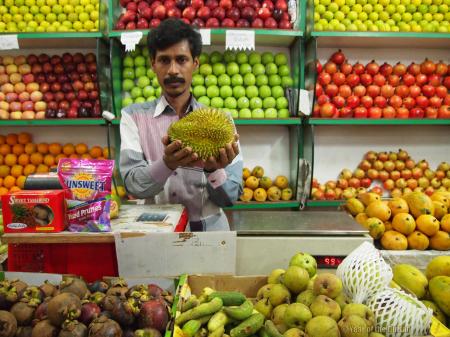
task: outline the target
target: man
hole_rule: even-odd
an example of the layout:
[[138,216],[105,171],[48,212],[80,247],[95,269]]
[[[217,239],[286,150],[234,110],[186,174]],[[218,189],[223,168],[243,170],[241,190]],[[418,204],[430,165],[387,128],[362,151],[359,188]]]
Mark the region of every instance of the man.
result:
[[121,141],[120,169],[127,191],[137,198],[153,199],[155,203],[181,203],[188,209],[190,231],[206,231],[229,230],[228,221],[221,207],[230,206],[237,200],[242,191],[241,181],[243,164],[236,135],[236,141],[221,149],[219,158],[212,157],[205,161],[201,161],[196,153],[189,147],[184,148],[179,140],[168,141],[167,131],[171,123],[176,121],[201,106],[190,93],[193,72],[198,68],[202,44],[200,34],[179,19],[169,19],[162,22],[159,27],[151,31],[148,37],[148,44],[152,65],[162,89],[161,99],[140,104],[134,104],[123,109],[120,128]]

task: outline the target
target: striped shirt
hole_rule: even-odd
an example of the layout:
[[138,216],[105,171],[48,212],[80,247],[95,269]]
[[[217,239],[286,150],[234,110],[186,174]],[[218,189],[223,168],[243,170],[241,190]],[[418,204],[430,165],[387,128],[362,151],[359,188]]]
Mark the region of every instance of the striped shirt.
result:
[[[120,129],[121,138],[120,169],[127,191],[136,198],[145,199],[150,203],[181,203],[188,209],[190,228],[193,231],[229,230],[228,221],[221,207],[231,206],[239,197],[242,192],[242,177],[243,161],[241,153],[236,156],[231,164],[223,169],[219,169],[211,173],[206,173],[199,167],[179,167],[173,171],[167,167],[163,159],[164,149],[161,139],[166,135],[170,124],[178,120],[178,116],[174,109],[170,106],[163,95],[161,98],[153,101],[128,106],[122,110]],[[189,105],[185,114],[202,106],[192,97]]]

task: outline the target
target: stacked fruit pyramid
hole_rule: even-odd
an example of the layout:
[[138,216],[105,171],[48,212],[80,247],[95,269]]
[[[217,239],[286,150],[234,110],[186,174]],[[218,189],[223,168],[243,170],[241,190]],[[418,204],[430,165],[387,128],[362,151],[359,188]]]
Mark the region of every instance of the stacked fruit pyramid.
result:
[[420,192],[411,192],[400,198],[394,198],[384,202],[377,193],[363,193],[354,198],[348,199],[346,203],[346,209],[354,216],[356,221],[369,230],[370,235],[379,242],[384,249],[391,250],[402,250],[411,249],[422,250],[431,249],[445,251],[450,250],[450,215],[447,211],[450,207],[450,192],[436,192],[429,196]]
[[325,184],[321,184],[314,178],[312,184],[311,198],[314,200],[324,200],[347,199],[355,197],[357,194],[369,191],[382,195],[394,197],[399,197],[412,191],[425,193],[431,196],[435,191],[446,192],[450,192],[450,164],[446,162],[440,163],[436,170],[432,170],[427,160],[423,159],[417,162],[409,155],[407,151],[401,149],[396,152],[382,152],[368,151],[358,166],[353,172],[349,169],[343,169],[340,174],[338,180],[328,180]]
[[248,168],[243,168],[243,184],[244,188],[239,200],[246,202],[252,201],[265,202],[266,200],[273,201],[287,201],[292,199],[293,193],[292,189],[289,186],[289,182],[286,176],[279,175],[273,180],[269,177],[264,175],[264,168],[260,166],[256,166],[251,170]]
[[0,3],[0,32],[70,32],[79,31],[83,32],[90,31],[98,31],[99,27],[99,9],[100,5],[98,0],[74,0],[70,1],[60,0],[49,0],[45,1],[37,0],[5,0]]
[[313,112],[313,117],[331,118],[425,118],[450,118],[450,68],[447,63],[440,61],[436,63],[426,58],[421,64],[413,63],[406,65],[399,62],[394,65],[384,63],[380,65],[373,60],[365,66],[358,62],[352,65],[347,61],[344,53],[339,50],[332,54],[329,60],[323,65],[317,61],[317,70],[318,76],[315,90],[316,100]]

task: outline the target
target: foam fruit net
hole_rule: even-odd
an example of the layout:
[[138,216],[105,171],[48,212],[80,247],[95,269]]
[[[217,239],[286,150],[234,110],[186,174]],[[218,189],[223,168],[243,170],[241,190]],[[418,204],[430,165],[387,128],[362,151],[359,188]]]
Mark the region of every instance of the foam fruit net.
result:
[[410,295],[400,290],[387,288],[378,293],[367,302],[368,307],[374,312],[376,323],[377,331],[387,337],[403,337],[422,336],[427,334],[431,324],[432,310],[425,307],[426,306]]

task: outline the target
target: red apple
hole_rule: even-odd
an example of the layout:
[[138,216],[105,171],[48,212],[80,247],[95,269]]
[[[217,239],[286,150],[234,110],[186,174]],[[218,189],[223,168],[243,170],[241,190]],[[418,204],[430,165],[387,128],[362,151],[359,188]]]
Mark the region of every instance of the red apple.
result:
[[193,20],[195,17],[196,16],[196,12],[194,8],[192,7],[187,7],[183,10],[182,15],[183,17],[188,19],[189,20]]
[[256,12],[254,8],[249,6],[247,6],[243,8],[241,12],[241,17],[251,22],[256,18]]
[[257,12],[258,17],[265,21],[266,20],[270,17],[271,17],[272,13],[269,8],[265,7],[261,7]]
[[205,25],[204,21],[201,19],[197,17],[192,21],[192,26],[200,28],[203,28]]
[[[249,28],[250,26],[250,22],[249,24],[248,20],[241,18],[242,19],[238,19],[238,21],[236,23],[236,27],[245,28]],[[269,26],[266,28],[273,28],[273,26]],[[270,19],[269,17],[268,21]]]
[[[235,24],[233,20],[229,18],[225,18],[222,22],[222,26],[228,28],[236,27],[235,26]],[[261,20],[260,18],[259,20]]]
[[204,6],[204,4],[203,0],[191,0],[191,6],[195,9],[197,10]]
[[[166,7],[162,6],[164,5],[158,5],[153,11],[153,17],[161,20],[165,19],[166,15]],[[194,3],[194,1],[199,1],[204,2],[201,0],[193,0],[192,3]],[[195,8],[193,5],[191,6]]]
[[[219,20],[219,26],[221,21],[225,18],[225,9],[222,7],[217,7],[213,9],[211,13],[212,17],[217,18],[215,19]],[[207,23],[206,24],[207,26]]]
[[[206,21],[205,26],[209,28],[218,28],[220,25],[220,23],[218,19],[214,17],[210,18]],[[215,8],[218,9],[222,9],[219,7]]]
[[161,21],[161,20],[157,18],[153,18],[150,22],[149,24],[149,28],[156,28],[160,25]]
[[198,9],[197,13],[197,17],[199,17],[201,19],[206,21],[211,15],[211,11],[209,7],[204,6],[199,9]]
[[219,5],[221,7],[226,10],[230,9],[234,6],[233,5],[231,0],[220,0]]
[[264,23],[262,19],[258,18],[256,18],[252,23],[252,28],[262,28],[264,27]]

